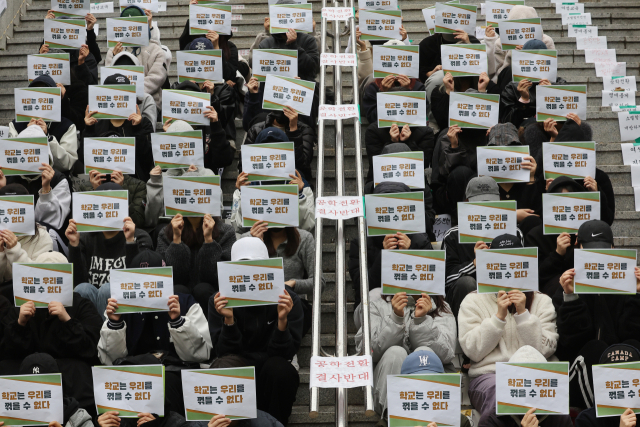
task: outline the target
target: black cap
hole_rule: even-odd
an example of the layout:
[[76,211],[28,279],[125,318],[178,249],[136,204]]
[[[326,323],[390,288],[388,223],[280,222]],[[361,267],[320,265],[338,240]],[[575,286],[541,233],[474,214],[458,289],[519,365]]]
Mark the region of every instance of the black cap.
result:
[[165,262],[162,256],[158,252],[147,249],[145,249],[135,256],[131,262],[130,268],[143,268],[164,267],[166,266]]
[[560,188],[569,188],[571,192],[584,192],[585,188],[576,181],[566,176],[561,176],[554,179],[549,186],[546,193],[560,193]]
[[184,82],[178,84],[175,88],[177,90],[184,90],[188,91],[201,92],[199,86],[195,83],[192,81],[182,81]]
[[521,240],[516,236],[509,234],[505,234],[495,237],[491,243],[491,249],[496,249],[517,248],[522,248],[523,246]]
[[131,84],[129,79],[125,76],[121,74],[114,74],[112,75],[107,77],[104,81],[104,85],[127,85]]
[[119,190],[123,190],[124,188],[118,184],[114,182],[105,182],[96,188],[95,191]]
[[618,363],[625,362],[631,362],[640,360],[640,353],[638,349],[631,345],[622,343],[620,344],[615,344],[608,347],[603,353],[600,358],[600,364]]
[[584,223],[579,227],[577,238],[578,243],[582,245],[583,248],[588,249],[593,249],[598,248],[609,249],[613,247],[613,235],[611,227],[606,222],[599,220],[592,220]]
[[23,185],[15,183],[11,184],[9,184],[1,188],[0,189],[0,195],[28,195],[30,194],[27,189]]
[[29,84],[29,87],[48,87],[55,88],[56,84],[54,80],[48,75],[43,75],[39,76],[35,79]]
[[43,374],[60,373],[60,371],[56,361],[52,356],[47,353],[33,353],[25,358],[21,364],[19,370],[20,375]]

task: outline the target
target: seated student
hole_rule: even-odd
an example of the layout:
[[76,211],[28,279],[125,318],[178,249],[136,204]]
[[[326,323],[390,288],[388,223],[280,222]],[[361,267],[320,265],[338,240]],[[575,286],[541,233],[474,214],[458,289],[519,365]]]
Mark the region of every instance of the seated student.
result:
[[[91,300],[95,305],[100,315],[103,317],[107,299],[103,295],[110,295],[109,285],[110,269],[125,268],[125,261],[136,256],[141,248],[152,248],[151,238],[145,231],[137,228],[131,217],[123,219],[123,231],[90,232],[79,234],[75,220],[71,218],[65,234],[69,241],[69,261],[74,264],[74,291]],[[123,190],[122,186],[110,181],[95,187],[95,191],[116,190]]]
[[[471,380],[469,387],[469,395],[471,403],[480,414],[479,426],[501,425],[496,418],[495,383],[495,363],[500,362],[510,362],[513,357],[524,352],[533,352],[534,349],[541,354],[538,361],[548,359],[554,354],[559,336],[556,331],[556,313],[550,298],[542,293],[534,292],[523,293],[516,290],[508,292],[501,291],[496,294],[480,294],[475,292],[468,294],[461,304],[458,319],[460,347],[471,362],[468,373]],[[562,421],[561,425],[570,426],[570,416],[555,416],[550,418],[548,422]],[[504,235],[510,237],[515,248],[520,241],[514,236]],[[495,239],[491,247],[499,247]]]
[[[360,100],[364,97],[365,88],[373,81],[373,49],[372,44],[376,45],[391,46],[401,46],[410,45],[404,27],[402,26],[400,31],[403,37],[402,41],[397,39],[392,39],[385,42],[383,44],[379,41],[373,41],[373,43],[367,40],[361,40],[362,33],[359,29],[359,26],[356,26],[356,39],[358,58],[358,77],[359,83],[358,88]],[[350,54],[351,48],[351,39],[349,36],[346,50],[344,51]],[[357,11],[355,15],[359,15]]]
[[[308,183],[302,176],[298,170],[296,170],[296,176],[290,175],[292,179],[289,183],[298,185],[299,201],[298,199],[299,211],[299,228],[307,231],[312,232],[315,226],[315,205],[313,192]],[[260,183],[248,181],[248,172],[241,172],[238,176],[236,182],[236,189],[233,195],[233,202],[231,218],[231,222],[237,234],[242,234],[248,231],[243,225],[241,202],[241,187],[248,185],[254,185]],[[287,141],[286,133],[274,127],[270,127],[262,131],[256,139],[257,143],[280,141]],[[269,182],[269,184],[277,183],[279,181]]]
[[217,263],[221,261],[229,261],[231,257],[231,249],[236,239],[233,227],[223,221],[221,217],[213,217],[208,214],[203,217],[184,217],[178,213],[164,228],[159,234],[156,251],[166,260],[168,265],[173,267],[174,275],[174,286],[178,286],[177,291],[186,294],[192,294],[200,305],[206,310],[209,299],[218,289]]
[[[98,111],[90,111],[87,105],[84,122],[86,126],[83,134],[83,138],[112,137],[118,137],[131,136],[135,137],[136,165],[136,176],[140,179],[144,181],[148,180],[149,172],[153,167],[153,157],[150,139],[150,134],[154,132],[154,127],[149,117],[142,115],[140,105],[136,104],[136,113],[130,115],[127,120],[119,119],[99,120],[93,117]],[[121,74],[115,74],[105,78],[104,85],[130,84],[129,78]],[[135,179],[128,176],[127,178]]]
[[397,124],[393,124],[390,128],[379,128],[378,123],[376,122],[369,125],[365,133],[365,145],[369,162],[369,169],[365,179],[365,183],[373,181],[373,157],[383,153],[384,148],[392,144],[399,143],[406,145],[409,151],[422,151],[424,155],[424,164],[425,168],[430,167],[435,143],[435,138],[433,130],[427,126],[414,126],[404,125],[401,129]]
[[459,167],[454,169],[449,175],[444,185],[434,182],[431,185],[436,188],[432,191],[433,195],[433,206],[436,212],[444,213],[450,215],[451,219],[451,225],[455,227],[458,223],[457,218],[457,203],[465,200],[465,192],[468,182],[477,175],[474,171],[467,167]]
[[[214,357],[219,358],[229,355],[239,355],[246,359],[248,364],[256,367],[257,407],[271,415],[286,426],[294,403],[299,382],[298,372],[291,362],[300,347],[303,325],[303,311],[300,299],[294,291],[286,286],[278,304],[235,308],[226,308],[227,299],[219,292],[209,300],[209,328],[212,340]],[[248,260],[259,260],[269,258],[269,251],[261,239],[253,237],[246,237],[236,241],[232,248],[231,261]]]
[[[456,44],[460,43],[467,44],[478,44],[481,42],[473,35],[471,35],[462,30],[458,30],[451,34],[438,33],[428,36],[419,43],[420,48],[419,69],[419,80],[424,83],[437,72],[442,71],[441,56],[441,46],[447,44]],[[441,73],[440,82],[434,82],[433,87],[440,85],[445,74]],[[431,94],[427,93],[428,98]]]
[[[453,311],[454,316],[458,317],[461,304],[467,295],[477,289],[475,252],[480,249],[485,249],[489,247],[483,242],[479,241],[473,245],[465,243],[458,243],[459,237],[459,230],[457,225],[450,228],[443,236],[442,247],[446,254],[446,262],[445,266],[446,274],[445,286],[446,290],[446,299]],[[465,201],[473,202],[490,201],[496,201],[500,200],[498,185],[490,176],[472,178],[468,183],[465,193]],[[522,234],[517,230],[518,237],[513,239],[505,235],[500,236],[502,242],[511,246],[522,247]]]
[[[432,249],[431,243],[427,233],[422,233],[406,234],[398,232],[397,233],[381,236],[367,237],[367,261],[369,288],[371,290],[381,287],[381,260],[382,250],[399,249],[407,250]],[[351,242],[348,268],[354,290],[355,307],[358,307],[361,301],[359,257],[359,240],[354,237]],[[373,190],[373,194],[401,193],[412,191],[404,183],[396,182],[384,182],[377,185]]]
[[[226,123],[230,121],[233,122],[234,117],[226,117],[223,109],[221,105],[221,100],[216,89],[222,85],[214,86],[214,82],[206,81],[200,86],[192,81],[185,81],[175,86],[175,89],[197,92],[205,92],[210,94],[210,105],[204,113],[204,117],[209,118],[209,125],[197,125],[192,127],[185,122],[180,120],[175,121],[171,119],[164,123],[163,129],[167,132],[181,132],[193,130],[202,130],[204,154],[204,166],[213,171],[218,175],[221,175],[223,169],[231,164],[234,158],[235,150],[230,144],[229,140],[225,132]],[[174,122],[176,127],[166,128],[174,124]]]
[[[393,295],[382,295],[382,290],[379,286],[369,292],[369,304],[372,357],[375,366],[373,375],[374,387],[374,409],[382,418],[386,420],[387,400],[387,376],[400,374],[403,363],[408,358],[408,354],[432,352],[445,364],[451,363],[455,355],[456,343],[456,321],[449,307],[442,296],[429,296],[425,293],[418,295],[409,295],[405,292],[400,292]],[[363,349],[363,330],[361,326],[356,335],[356,346],[358,353]],[[364,315],[359,304],[354,314],[362,325]]]
[[[73,292],[73,305],[65,308],[60,302],[50,302],[47,308],[37,308],[32,300],[19,307],[6,310],[0,321],[0,326],[5,330],[0,345],[0,375],[18,375],[20,365],[26,357],[35,353],[47,353],[56,359],[63,377],[63,386],[79,403],[81,407],[95,415],[95,408],[91,377],[91,366],[97,362],[97,345],[102,321],[94,305],[88,300]],[[51,252],[40,255],[34,262],[51,263],[67,263],[66,257],[59,252]]]
[[[35,133],[35,130],[30,130],[28,135],[22,133],[21,137],[48,137],[50,154],[53,158],[53,168],[64,173],[68,173],[71,169],[78,158],[77,150],[78,146],[76,127],[71,120],[67,118],[63,115],[60,122],[46,122],[41,119],[33,119],[29,122],[17,123],[15,119],[10,122],[9,127],[9,138],[15,138],[29,127],[37,126],[41,129],[43,133]],[[29,88],[36,88],[40,87],[53,88],[58,87],[50,76],[44,75],[38,77],[29,84]]]
[[[377,123],[378,118],[377,113],[378,102],[377,101],[377,93],[382,92],[411,91],[421,92],[425,90],[424,85],[417,79],[408,77],[404,75],[390,75],[384,78],[376,78],[366,86],[360,105],[364,115],[370,123]],[[427,98],[426,103],[427,108],[429,108],[429,101]]]
[[[116,46],[109,49],[105,61],[105,66],[111,66],[113,62],[113,58],[123,51],[129,52],[138,58],[141,65],[144,66],[145,82],[145,93],[150,94],[154,99],[158,110],[162,110],[162,88],[167,78],[167,70],[165,67],[165,53],[161,46],[159,41],[150,37],[148,46],[136,47],[135,48],[129,47],[123,48],[122,43],[118,42]],[[120,17],[147,16],[150,29],[152,26],[152,17],[151,13],[146,14],[139,6],[129,6],[121,11]]]
[[[556,283],[557,292],[553,296],[553,302],[558,315],[557,323],[560,339],[558,344],[557,357],[570,362],[572,377],[570,390],[571,406],[586,408],[594,405],[592,395],[584,387],[593,388],[591,377],[591,365],[597,364],[602,348],[629,340],[640,340],[640,323],[637,314],[640,309],[640,294],[630,295],[605,295],[575,294],[573,281],[575,274],[573,258],[573,247],[569,246],[569,235],[558,237],[559,247],[562,242],[567,254],[571,253],[570,262],[567,262],[568,256],[561,259],[555,254],[550,255],[544,263],[545,267],[556,271],[566,269]],[[587,249],[609,249],[614,248],[612,229],[602,221],[593,220],[584,223],[579,229],[577,237],[576,247]],[[634,272],[637,282],[637,291],[640,292],[640,269],[635,267]],[[589,378],[585,377],[585,372],[589,372]]]
[[[590,392],[589,401],[592,403],[579,413],[575,421],[575,427],[636,427],[636,415],[633,409],[627,408],[622,415],[610,417],[597,417],[595,403],[593,399],[593,384],[592,377],[590,374],[588,379],[584,377],[584,385],[588,390],[584,390],[585,396]],[[593,354],[596,364],[610,364],[626,362],[631,363],[640,361],[640,342],[633,340],[629,340],[623,343],[609,346],[603,345],[599,348],[593,348]],[[626,407],[625,402],[617,402],[616,406]],[[622,392],[626,393],[632,390],[625,390]],[[591,374],[591,368],[587,371]],[[571,393],[573,393],[573,388],[571,388]],[[596,353],[600,350],[599,354]]]
[[[314,128],[299,120],[298,112],[287,106],[281,111],[262,110],[262,91],[258,92],[260,84],[254,76],[247,85],[249,92],[245,98],[245,109],[242,121],[247,123],[247,133],[243,145],[272,142],[294,142],[295,162],[296,167],[308,182],[312,179],[311,169],[314,147],[317,142],[317,136]],[[281,132],[263,134],[261,138],[260,133],[269,128],[278,128]],[[241,155],[238,160],[238,172],[242,171]]]

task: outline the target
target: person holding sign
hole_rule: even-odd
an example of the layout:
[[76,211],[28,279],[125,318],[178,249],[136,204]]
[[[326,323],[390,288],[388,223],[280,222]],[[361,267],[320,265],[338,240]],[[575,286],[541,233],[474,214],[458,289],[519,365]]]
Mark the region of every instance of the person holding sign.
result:
[[[286,289],[280,297],[278,304],[274,304],[244,307],[226,308],[227,300],[219,292],[209,299],[209,325],[213,346],[213,355],[218,358],[230,355],[239,355],[245,358],[249,364],[256,366],[257,407],[271,415],[286,426],[291,413],[299,382],[299,374],[291,362],[299,349],[302,338],[303,322],[303,309],[298,295],[290,288]],[[261,239],[254,237],[246,237],[237,241],[232,248],[231,261],[250,260],[263,260],[269,258],[269,251]]]
[[[113,63],[113,59],[121,52],[125,51],[130,53],[138,58],[140,65],[144,66],[145,78],[145,93],[152,95],[155,101],[158,110],[162,110],[162,87],[166,80],[168,71],[165,65],[165,53],[158,40],[150,39],[148,46],[132,47],[125,47],[119,42],[108,50],[105,65],[110,67]],[[152,14],[149,10],[146,14],[139,6],[130,6],[121,11],[120,17],[148,16],[149,28],[151,28]]]
[[[60,122],[46,122],[41,119],[33,119],[29,122],[18,123],[15,119],[10,122],[9,127],[9,137],[13,139],[29,127],[36,126],[40,128],[45,136],[49,139],[49,146],[50,152],[53,158],[53,165],[54,169],[64,172],[69,172],[78,158],[77,149],[78,151],[77,133],[76,126],[66,117],[62,116]],[[44,75],[35,79],[29,84],[29,88],[53,88],[58,87],[50,76]]]
[[[370,123],[377,123],[378,119],[378,112],[377,93],[382,92],[409,91],[421,92],[425,90],[424,86],[418,79],[412,78],[402,75],[390,75],[384,78],[375,78],[364,90],[364,95],[361,102],[362,113]],[[426,107],[429,108],[429,100],[426,100]]]
[[[443,296],[429,295],[425,293],[418,295],[409,295],[405,292],[399,292],[394,295],[382,295],[382,288],[376,288],[369,291],[370,303],[369,307],[372,351],[372,359],[375,364],[374,373],[374,408],[383,418],[387,409],[387,375],[400,374],[403,364],[410,354],[427,351],[431,352],[445,364],[450,364],[454,358],[456,343],[456,321]],[[362,326],[356,335],[356,347],[359,352],[363,346]],[[362,325],[363,313],[360,304],[354,315]]]

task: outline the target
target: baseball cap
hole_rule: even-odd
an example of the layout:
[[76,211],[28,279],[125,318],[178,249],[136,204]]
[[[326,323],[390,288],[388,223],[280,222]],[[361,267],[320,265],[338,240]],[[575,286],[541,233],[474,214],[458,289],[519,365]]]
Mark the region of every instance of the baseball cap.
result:
[[289,141],[289,140],[285,132],[275,127],[267,127],[260,132],[256,137],[255,144],[265,143],[272,142],[285,142]]
[[593,249],[598,248],[609,249],[613,247],[613,235],[611,227],[606,222],[599,220],[593,220],[583,223],[579,228],[577,236],[578,243],[582,245],[582,247],[586,249],[588,248]]
[[189,50],[200,50],[198,51],[206,50],[210,50],[214,49],[212,42],[208,39],[204,37],[199,37],[194,40],[189,44],[188,49]]
[[145,16],[145,14],[144,10],[137,6],[132,5],[122,10],[121,15],[121,17],[132,17]]
[[434,373],[444,373],[444,370],[442,362],[434,352],[430,350],[420,350],[414,352],[407,356],[402,365],[401,370],[401,374],[411,374]]
[[136,255],[131,262],[130,268],[145,268],[162,267],[166,266],[165,262],[162,256],[157,252],[149,249],[145,249]]
[[640,351],[635,347],[629,344],[622,343],[609,346],[603,353],[600,358],[600,363],[603,364],[611,363],[630,362],[636,361],[640,360]]
[[491,243],[491,249],[512,248],[522,248],[523,246],[521,240],[516,236],[509,234],[503,234],[493,239]]
[[43,75],[39,76],[35,79],[29,84],[29,87],[46,87],[55,88],[56,84],[54,80],[48,75]]
[[60,373],[60,371],[56,361],[49,353],[33,353],[25,358],[21,364],[19,370],[20,375],[45,374]]
[[486,176],[471,178],[466,188],[465,196],[470,202],[487,201],[500,201],[500,195],[498,186],[496,182],[493,178]]
[[547,193],[560,193],[562,188],[567,188],[571,190],[568,192],[583,192],[586,190],[578,182],[566,176],[560,176],[552,181],[547,190]]
[[128,85],[130,84],[130,80],[125,76],[121,74],[113,74],[115,75],[108,76],[104,81],[104,85],[118,85],[116,84],[124,85]]
[[530,40],[526,42],[523,46],[523,50],[540,50],[545,49],[546,51],[547,47],[546,45],[543,41],[536,39],[532,40]]
[[231,249],[231,261],[246,260],[256,260],[267,259],[269,258],[268,249],[262,240],[256,237],[243,237],[234,243]]
[[14,183],[12,183],[0,188],[0,195],[29,195],[27,188],[20,184]]

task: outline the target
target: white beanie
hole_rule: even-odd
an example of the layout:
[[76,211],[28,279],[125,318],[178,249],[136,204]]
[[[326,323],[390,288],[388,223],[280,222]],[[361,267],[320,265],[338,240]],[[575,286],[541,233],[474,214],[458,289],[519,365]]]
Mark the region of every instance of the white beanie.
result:
[[269,258],[268,249],[262,240],[256,237],[243,237],[234,243],[231,250],[231,261],[248,260],[256,260],[267,259]]
[[140,61],[139,60],[136,56],[131,53],[127,51],[123,51],[114,56],[111,63],[115,66],[118,66],[117,62],[120,58],[125,56],[128,57],[134,62],[135,66],[139,66],[140,65]]
[[402,41],[395,39],[391,39],[389,40],[382,45],[384,46],[405,46],[405,45]]
[[177,121],[173,121],[169,127],[167,132],[183,132],[194,131],[193,127],[186,122],[182,120],[175,120]]
[[67,258],[62,253],[58,252],[50,251],[51,252],[46,252],[39,255],[34,261],[36,263],[68,263]]
[[517,350],[511,357],[509,360],[510,363],[542,363],[547,362],[546,358],[536,349],[529,345],[525,345]]
[[42,129],[39,125],[30,125],[32,126],[27,126],[18,136],[18,137],[23,138],[31,138],[46,137],[46,135]]

